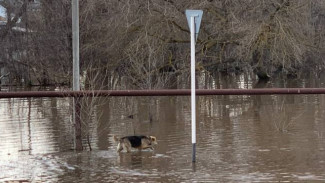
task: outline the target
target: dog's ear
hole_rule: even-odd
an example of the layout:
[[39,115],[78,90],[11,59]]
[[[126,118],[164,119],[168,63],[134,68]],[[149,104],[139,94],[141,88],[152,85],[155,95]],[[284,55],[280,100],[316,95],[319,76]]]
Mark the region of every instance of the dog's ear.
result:
[[156,137],[152,136],[150,136],[150,139],[155,142],[156,142]]

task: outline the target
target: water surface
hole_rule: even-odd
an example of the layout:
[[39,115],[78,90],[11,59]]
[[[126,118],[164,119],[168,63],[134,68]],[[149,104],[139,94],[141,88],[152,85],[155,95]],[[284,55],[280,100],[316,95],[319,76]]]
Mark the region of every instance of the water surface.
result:
[[[63,98],[0,99],[0,182],[10,181],[43,182],[325,182],[325,95],[270,95],[268,96],[212,96],[198,97],[197,134],[197,161],[194,165],[191,161],[191,130],[190,97],[119,97],[107,99],[101,99],[102,103],[91,116],[88,128],[92,151],[75,152],[71,150],[74,146],[73,139],[73,129],[70,112],[70,100]],[[155,135],[158,140],[158,145],[154,151],[139,151],[135,150],[130,153],[116,153],[116,145],[113,140],[112,135],[122,136],[135,134]],[[257,82],[251,78],[239,76],[228,82],[222,80],[201,78],[202,88],[207,85],[213,88],[253,88],[258,87]],[[264,87],[325,87],[321,80],[314,82],[306,79],[289,82],[274,82],[264,83]],[[84,136],[84,145],[87,146],[86,136]]]

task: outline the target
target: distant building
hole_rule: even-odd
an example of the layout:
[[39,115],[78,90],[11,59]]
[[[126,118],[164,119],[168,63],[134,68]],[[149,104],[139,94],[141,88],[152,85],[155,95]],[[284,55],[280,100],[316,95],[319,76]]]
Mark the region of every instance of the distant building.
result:
[[5,17],[1,16],[0,17],[0,22],[6,22],[7,19]]

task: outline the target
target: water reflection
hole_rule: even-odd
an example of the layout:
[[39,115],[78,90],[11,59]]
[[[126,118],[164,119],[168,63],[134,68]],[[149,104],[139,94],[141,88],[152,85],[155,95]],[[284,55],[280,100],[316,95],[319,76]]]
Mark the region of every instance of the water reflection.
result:
[[[264,96],[212,96],[198,97],[197,142],[197,162],[194,167],[191,161],[191,136],[190,97],[121,97],[113,98],[96,110],[103,112],[98,121],[92,121],[91,141],[94,151],[74,152],[70,150],[73,146],[73,127],[70,120],[69,99],[50,98],[30,99],[0,99],[0,181],[18,180],[49,182],[233,182],[324,182],[325,154],[325,95],[266,95]],[[116,154],[116,146],[111,135],[122,135],[142,134],[155,135],[159,144],[154,151],[139,151],[135,150],[131,153]],[[251,76],[237,76],[227,84],[227,78],[199,78],[212,88],[216,87],[223,88],[255,88],[257,83]],[[306,79],[289,83],[281,80],[277,83],[271,81],[264,83],[265,87],[294,86],[307,86],[311,83],[324,88],[322,80],[310,82]]]

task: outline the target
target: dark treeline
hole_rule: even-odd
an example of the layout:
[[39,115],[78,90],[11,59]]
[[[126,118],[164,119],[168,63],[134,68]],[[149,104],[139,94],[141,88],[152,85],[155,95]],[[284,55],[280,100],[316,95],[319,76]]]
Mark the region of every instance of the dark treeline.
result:
[[[197,70],[213,73],[229,73],[254,72],[261,78],[271,77],[277,74],[284,74],[291,77],[298,77],[302,72],[313,71],[317,74],[323,71],[325,51],[324,47],[325,35],[325,0],[270,0],[266,1],[256,0],[190,0],[89,0],[80,0],[80,46],[81,76],[102,81],[109,81],[112,76],[122,76],[139,88],[164,88],[175,75],[189,73],[190,57],[189,30],[185,15],[185,9],[202,9],[204,13],[197,45]],[[72,53],[71,0],[40,0],[35,2],[28,0],[0,0],[0,5],[7,9],[7,24],[0,26],[0,68],[5,68],[0,75],[5,75],[8,71],[10,79],[36,85],[59,84],[70,84],[72,76]],[[100,72],[101,79],[93,75]]]

